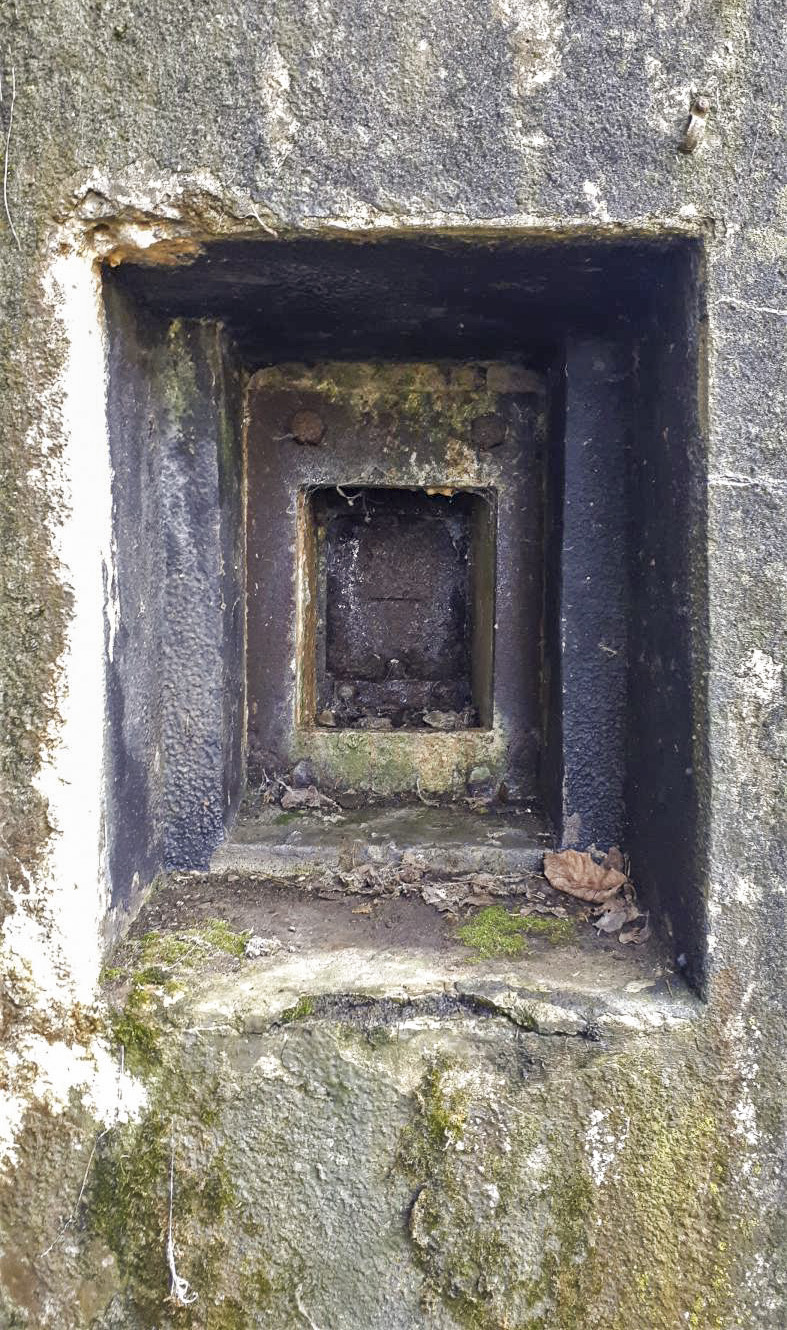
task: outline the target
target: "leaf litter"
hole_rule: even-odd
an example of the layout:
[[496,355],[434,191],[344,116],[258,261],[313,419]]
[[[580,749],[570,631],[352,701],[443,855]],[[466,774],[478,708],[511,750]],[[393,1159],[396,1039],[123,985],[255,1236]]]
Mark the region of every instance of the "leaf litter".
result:
[[620,944],[643,944],[651,935],[649,913],[640,910],[626,860],[617,846],[613,846],[605,855],[596,858],[591,851],[566,850],[559,852],[547,852],[544,857],[544,874],[554,888],[594,906],[592,922],[597,931],[606,935],[617,934]]
[[[333,899],[355,894],[370,897],[420,895],[424,902],[453,917],[468,909],[480,909],[498,904],[501,899],[519,898],[517,908],[519,916],[538,915],[569,918],[569,911],[548,899],[543,890],[543,878],[536,874],[502,874],[479,871],[456,874],[436,872],[432,865],[426,866],[414,852],[406,851],[398,861],[387,863],[366,862],[324,870],[313,889],[320,898]],[[587,851],[567,850],[544,853],[543,873],[550,887],[592,907],[579,913],[578,918],[589,919],[599,935],[616,936],[621,945],[645,943],[651,935],[649,912],[640,911],[627,860],[616,845],[602,855],[593,845]],[[284,810],[316,813],[326,821],[342,821],[339,804],[314,785],[296,789],[280,777],[264,774],[261,803],[279,803]],[[359,906],[353,914],[367,913],[367,907]],[[419,798],[425,803],[432,804],[418,789]]]

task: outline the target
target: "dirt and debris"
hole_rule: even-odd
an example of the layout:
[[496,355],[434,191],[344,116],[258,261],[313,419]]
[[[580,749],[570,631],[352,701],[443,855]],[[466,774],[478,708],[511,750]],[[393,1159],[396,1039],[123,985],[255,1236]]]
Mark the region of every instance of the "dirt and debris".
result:
[[293,768],[290,779],[293,787],[298,788],[305,788],[317,784],[317,777],[312,763],[307,759],[301,759]]
[[618,941],[622,944],[636,943],[641,944],[647,941],[651,935],[649,912],[641,913],[637,912],[631,919],[624,924],[618,936]]
[[499,783],[494,780],[490,768],[485,765],[476,765],[471,769],[467,781],[467,792],[470,797],[476,799],[490,799],[496,797],[500,788]]
[[476,723],[476,716],[475,709],[471,707],[465,707],[460,711],[431,709],[422,712],[422,720],[424,725],[430,728],[450,731],[470,727]]
[[547,905],[543,879],[538,875],[475,873],[438,875],[423,863],[415,851],[406,851],[399,863],[376,864],[368,862],[352,867],[327,870],[309,887],[322,899],[336,899],[351,895],[388,896],[419,896],[427,904],[442,912],[456,915],[463,910],[482,907],[500,899],[510,900],[525,897],[549,913],[565,915],[566,911],[561,905]]
[[[161,881],[108,963],[104,978],[113,985],[152,976],[153,961],[162,982],[175,970],[232,972],[248,964],[276,965],[288,962],[288,956],[362,948],[386,954],[399,953],[443,955],[450,964],[478,964],[473,938],[501,959],[511,960],[498,945],[498,932],[522,939],[521,962],[561,954],[570,971],[598,963],[600,952],[621,967],[621,982],[638,978],[630,962],[651,981],[654,973],[674,974],[655,936],[640,939],[645,945],[621,946],[616,936],[592,928],[592,906],[554,891],[537,873],[517,880],[490,874],[468,874],[463,878],[422,872],[411,862],[401,871],[367,866],[341,874],[318,874],[292,881],[252,878],[240,873],[173,874]],[[468,925],[478,925],[468,936],[471,944],[458,933]],[[640,931],[641,920],[629,920],[632,931]],[[193,945],[196,938],[212,940],[211,945]]]
[[[387,806],[398,807],[413,803],[413,791],[405,791],[399,796],[384,796],[365,789],[330,787],[330,795],[319,786],[313,764],[305,758],[283,775],[260,768],[244,797],[240,810],[242,816],[254,815],[263,809],[277,804],[286,811],[328,815],[337,811],[354,812],[365,807]],[[485,812],[505,806],[508,813],[521,806],[528,815],[533,809],[518,799],[511,799],[506,785],[494,779],[488,766],[476,766],[470,769],[464,791],[441,794],[423,789],[420,780],[416,781],[415,798],[428,807],[464,806],[473,811]],[[356,728],[371,730],[391,730],[391,724],[387,718],[367,717]]]
[[[354,896],[420,898],[427,905],[446,915],[481,909],[504,900],[527,904],[522,913],[539,913],[557,918],[567,917],[566,898],[575,902],[570,913],[579,920],[591,924],[597,935],[624,945],[640,945],[651,938],[650,915],[639,907],[627,859],[616,845],[604,852],[592,846],[587,850],[546,851],[543,860],[543,874],[475,871],[465,872],[437,872],[433,861],[427,863],[417,848],[407,849],[393,861],[380,862],[364,854],[361,861],[310,873],[302,885],[322,899],[333,900]],[[257,797],[261,806],[278,803],[285,814],[315,816],[326,823],[344,821],[344,816],[374,802],[367,793],[353,790],[336,792],[335,798],[324,794],[314,783],[304,784],[314,773],[310,762],[299,762],[286,779],[265,773]],[[476,766],[468,773],[467,792],[457,800],[474,812],[488,812],[501,807],[501,793],[486,767]],[[418,787],[417,798],[428,807],[440,807],[443,801],[427,797]]]
[[321,710],[316,717],[317,727],[352,729],[364,731],[408,730],[424,728],[452,732],[476,727],[478,723],[478,713],[476,707],[466,706],[460,710],[416,707],[404,705],[400,698],[376,700],[366,703],[367,708],[374,707],[373,712],[340,697],[333,706]]

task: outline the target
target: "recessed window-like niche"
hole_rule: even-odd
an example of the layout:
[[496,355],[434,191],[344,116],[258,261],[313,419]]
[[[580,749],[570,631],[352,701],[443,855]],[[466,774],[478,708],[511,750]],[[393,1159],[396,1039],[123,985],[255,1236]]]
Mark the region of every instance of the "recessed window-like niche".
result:
[[[107,862],[116,906],[165,868],[205,868],[232,827],[244,792],[274,775],[289,781],[300,764],[325,792],[414,807],[423,818],[450,802],[459,839],[475,786],[493,791],[501,840],[479,828],[478,864],[486,866],[514,832],[542,845],[624,847],[640,894],[696,976],[702,967],[706,712],[706,459],[703,432],[703,247],[697,236],[621,230],[616,236],[572,233],[246,238],[208,242],[182,262],[122,262],[104,274],[109,354],[108,408],[114,505],[113,626],[107,637]],[[325,848],[318,832],[284,850],[320,860]]]
[[393,362],[325,361],[264,367],[252,379],[248,398],[247,614],[250,759],[265,771],[286,769],[305,758],[327,788],[351,785],[382,796],[408,793],[427,780],[442,795],[462,791],[473,768],[486,767],[491,781],[536,794],[545,704],[543,637],[546,585],[544,526],[548,380],[540,369],[515,362],[443,361]]
[[299,663],[305,677],[303,696],[308,699],[304,721],[326,727],[368,730],[489,728],[492,712],[493,609],[495,600],[495,495],[456,491],[334,487],[312,491],[304,496],[303,557],[314,573]]

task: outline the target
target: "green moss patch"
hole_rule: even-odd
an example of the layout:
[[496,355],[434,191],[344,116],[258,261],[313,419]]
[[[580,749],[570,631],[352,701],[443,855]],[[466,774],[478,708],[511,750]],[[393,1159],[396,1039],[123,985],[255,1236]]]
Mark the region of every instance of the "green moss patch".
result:
[[138,940],[138,957],[142,965],[135,977],[139,982],[150,983],[162,982],[167,976],[160,971],[162,966],[191,966],[217,952],[240,958],[251,933],[246,930],[234,931],[226,921],[213,916],[197,926],[171,933],[148,932]]
[[539,937],[554,945],[572,941],[575,936],[575,926],[572,920],[545,916],[523,916],[507,910],[501,906],[489,906],[481,911],[472,919],[457,930],[457,936],[464,945],[476,952],[477,959],[489,959],[497,957],[517,957],[527,950],[527,936]]
[[449,1063],[440,1058],[427,1070],[415,1094],[417,1111],[415,1119],[402,1133],[397,1156],[397,1164],[412,1182],[419,1182],[434,1171],[435,1161],[441,1162],[443,1153],[461,1141],[465,1128],[467,1113],[466,1097],[451,1083]]
[[316,1006],[314,997],[308,995],[302,995],[294,1006],[284,1010],[279,1018],[280,1022],[286,1024],[305,1019],[314,1014]]
[[115,1012],[112,1019],[112,1041],[123,1049],[125,1062],[131,1072],[143,1075],[149,1074],[157,1068],[161,1060],[159,1048],[160,1031],[149,1010],[149,996],[143,987],[135,983],[132,987],[122,1010]]

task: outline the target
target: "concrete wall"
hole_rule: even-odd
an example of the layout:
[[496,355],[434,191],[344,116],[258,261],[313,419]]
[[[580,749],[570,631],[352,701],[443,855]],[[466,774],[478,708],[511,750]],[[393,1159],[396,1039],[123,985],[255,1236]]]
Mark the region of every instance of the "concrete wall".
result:
[[109,354],[107,410],[112,468],[114,579],[115,623],[108,625],[106,762],[107,786],[106,840],[112,905],[128,905],[165,865],[205,867],[238,802],[243,761],[243,552],[241,408],[239,373],[232,366],[218,329],[209,325],[160,322],[138,310],[110,286],[107,291]]
[[[384,1326],[401,1304],[406,1325],[552,1324],[569,1327],[778,1327],[786,1317],[783,1188],[784,697],[785,503],[783,337],[782,6],[771,2],[567,4],[564,0],[440,0],[439,4],[217,0],[214,5],[20,0],[0,15],[7,208],[0,210],[2,432],[0,654],[3,892],[1,1318],[7,1326],[56,1326],[237,1325],[266,1325],[264,1298],[234,1297],[242,1262],[272,1237],[280,1207],[303,1221],[286,1235],[278,1325]],[[109,895],[107,828],[113,816],[105,730],[115,694],[104,656],[118,624],[121,578],[112,533],[111,351],[97,262],[137,258],[177,265],[211,238],[401,232],[410,228],[615,236],[682,230],[705,243],[707,320],[697,380],[705,412],[707,538],[688,566],[668,547],[664,566],[707,588],[706,606],[686,601],[692,628],[708,635],[694,697],[707,693],[707,715],[691,729],[700,780],[686,789],[707,831],[696,845],[693,813],[679,829],[645,807],[638,837],[653,895],[680,894],[688,863],[700,855],[707,954],[704,1006],[666,1013],[652,1054],[610,1042],[599,1074],[582,1061],[552,1066],[533,1114],[553,1105],[552,1147],[563,1137],[577,1170],[546,1169],[529,1118],[518,1138],[510,1227],[491,1235],[504,1245],[475,1251],[470,1275],[445,1214],[465,1229],[483,1199],[461,1174],[461,1151],[410,1152],[399,1209],[381,1209],[397,1142],[358,1136],[349,1123],[395,1122],[383,1064],[366,1063],[375,1109],[308,1035],[282,1076],[269,1048],[258,1050],[261,1084],[253,1094],[279,1124],[293,1121],[301,1083],[323,1086],[341,1149],[317,1142],[323,1118],[301,1115],[300,1147],[271,1178],[258,1171],[250,1193],[275,1197],[272,1211],[232,1249],[203,1234],[201,1298],[187,1313],[168,1308],[161,1230],[166,1224],[167,1125],[176,1102],[193,1105],[180,1123],[206,1123],[201,1085],[224,1097],[215,1149],[225,1147],[236,1185],[252,1167],[247,1104],[220,1067],[211,1083],[186,1034],[165,1047],[178,1072],[165,1091],[139,1060],[118,1070],[118,1050],[134,1040],[111,1033],[96,994],[105,931],[123,922]],[[448,1058],[487,1127],[469,1153],[481,1160],[496,1129],[522,1120],[525,1104],[498,1113],[500,1064],[514,1075],[519,1045],[507,1026],[490,1075],[475,1074],[484,1032],[458,1033],[454,1012],[428,1008],[432,1044],[396,1080],[395,1102],[418,1140],[456,1144],[460,1127],[450,1101],[434,1114],[434,1056]],[[154,1140],[153,1176],[133,1178],[136,1209],[120,1232],[76,1200],[98,1135],[111,1124],[117,1146],[98,1174],[116,1194],[121,1161]],[[371,1225],[384,1218],[392,1241],[360,1257],[338,1313],[329,1257],[334,1227],[316,1222],[364,1193]],[[679,507],[699,471],[678,488],[682,441],[671,439],[655,491]],[[692,95],[702,89],[712,105],[699,151],[678,151]],[[297,1178],[330,1161],[339,1180],[299,1210]],[[529,1302],[497,1287],[510,1252],[532,1272]],[[129,865],[155,862],[158,832],[140,803],[140,844],[125,851]],[[648,1002],[620,1017],[637,1039],[656,1021]],[[258,1156],[285,1158],[278,1127],[256,1136]],[[624,1322],[613,1311],[623,1268],[635,1270],[637,1298],[625,1284]],[[665,394],[662,432],[670,430],[668,359],[656,367]],[[211,1008],[207,1025],[236,1010],[238,994]],[[116,798],[135,784],[130,762],[120,769]],[[643,679],[653,685],[662,666],[644,652]],[[626,1185],[603,1160],[622,1149]],[[344,1251],[343,1272],[362,1249],[361,1234]],[[536,1196],[547,1196],[546,1219],[531,1223]],[[566,1259],[539,1266],[535,1254],[560,1250]],[[640,1167],[654,1183],[645,1194],[633,1184]],[[646,542],[655,559],[661,546],[655,522]],[[402,1260],[407,1293],[389,1281]],[[194,375],[206,391],[206,354]]]

